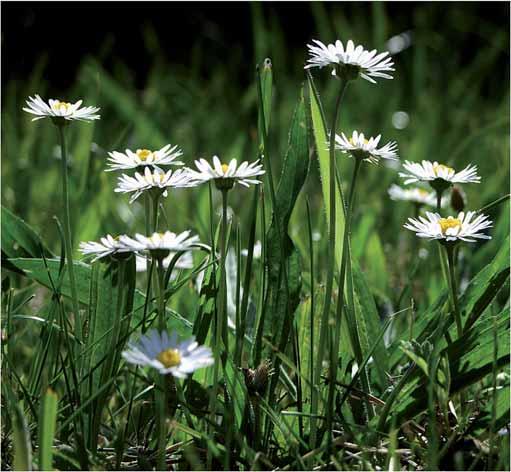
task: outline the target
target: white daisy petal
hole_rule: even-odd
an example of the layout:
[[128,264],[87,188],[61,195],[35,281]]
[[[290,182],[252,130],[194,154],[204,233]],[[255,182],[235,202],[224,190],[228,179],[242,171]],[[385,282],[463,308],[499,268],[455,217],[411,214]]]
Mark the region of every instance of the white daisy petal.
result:
[[437,213],[426,212],[427,219],[422,217],[418,219],[410,218],[404,226],[405,228],[415,232],[417,236],[433,239],[455,242],[459,240],[474,242],[472,238],[485,239],[491,239],[491,237],[481,232],[486,229],[492,227],[492,221],[485,215],[479,215],[476,219],[472,221],[473,217],[477,214],[475,212],[459,213],[457,217],[448,216],[447,218],[443,218]]
[[344,133],[335,136],[335,148],[355,158],[364,160],[371,163],[377,163],[381,158],[385,159],[396,160],[399,158],[397,152],[397,143],[393,142],[390,142],[380,148],[377,147],[381,138],[381,134],[374,138],[366,139],[363,133],[359,133],[357,130],[353,130],[351,138],[347,138]]
[[223,164],[217,155],[212,158],[213,164],[209,164],[204,158],[194,162],[197,170],[191,169],[185,169],[190,174],[192,183],[199,184],[213,180],[220,189],[223,185],[232,187],[236,182],[248,187],[251,184],[257,184],[261,182],[253,178],[265,173],[261,164],[257,161],[250,163],[246,161],[238,164],[236,159],[232,159],[228,164]]
[[91,106],[80,108],[83,100],[78,100],[75,104],[53,99],[49,99],[48,103],[44,102],[39,95],[35,95],[35,98],[31,97],[26,101],[27,107],[23,107],[23,111],[37,116],[34,120],[48,117],[54,119],[61,119],[71,121],[75,120],[80,121],[93,121],[101,118],[97,113],[101,108]]
[[185,378],[195,370],[212,365],[214,361],[211,349],[207,347],[198,345],[194,338],[180,343],[177,342],[177,336],[175,332],[169,334],[165,332],[159,333],[155,330],[151,330],[146,335],[142,335],[138,343],[129,343],[127,348],[122,354],[123,358],[128,362],[138,365],[156,368],[162,375],[171,374],[177,378]]
[[307,69],[314,67],[322,68],[326,66],[333,66],[333,70],[332,75],[336,76],[343,75],[350,79],[356,78],[358,76],[373,83],[377,82],[371,77],[379,77],[387,79],[393,79],[392,75],[384,72],[394,72],[392,59],[388,57],[389,53],[388,51],[378,54],[376,50],[368,51],[361,45],[356,46],[352,40],[349,40],[345,49],[340,40],[336,40],[335,44],[324,45],[321,41],[313,39],[313,44],[307,44],[310,56],[304,68]]
[[108,167],[105,171],[125,170],[151,166],[155,169],[163,165],[182,165],[183,162],[175,160],[183,154],[177,145],[172,147],[168,144],[156,152],[148,149],[138,149],[134,152],[128,149],[123,153],[115,151],[109,152]]
[[447,185],[455,183],[480,183],[480,176],[477,175],[477,166],[473,165],[468,166],[460,172],[456,172],[454,168],[439,163],[435,161],[433,162],[424,160],[420,163],[405,161],[402,166],[407,172],[400,172],[399,176],[405,179],[404,184],[419,182],[429,182],[440,181]]

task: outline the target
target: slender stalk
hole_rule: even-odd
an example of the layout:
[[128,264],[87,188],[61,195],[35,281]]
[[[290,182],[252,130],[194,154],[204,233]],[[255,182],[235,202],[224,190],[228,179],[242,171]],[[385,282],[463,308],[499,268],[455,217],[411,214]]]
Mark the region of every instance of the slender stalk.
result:
[[226,275],[226,250],[227,228],[227,200],[228,190],[222,188],[222,220],[220,246],[221,253],[220,292],[220,302],[221,312],[220,310],[221,330],[225,349],[224,354],[224,359],[227,359],[229,350],[228,345],[228,327],[227,304]]
[[159,201],[160,195],[158,194],[152,196],[153,206],[153,215],[152,213],[153,219],[153,232],[157,232],[158,224],[158,219]]
[[454,248],[451,244],[445,247],[447,255],[449,274],[449,285],[451,297],[451,302],[457,328],[458,337],[461,337],[463,333],[462,323],[457,294],[457,287],[455,273]]
[[64,234],[65,248],[69,278],[70,283],[73,308],[75,315],[75,329],[78,340],[82,342],[82,324],[79,310],[79,306],[73,262],[73,250],[71,226],[70,215],[70,209],[68,189],[67,154],[67,146],[65,132],[65,123],[57,125],[61,146],[62,191],[64,226]]
[[[343,242],[340,272],[338,286],[337,315],[334,321],[334,334],[333,343],[331,347],[330,372],[329,390],[328,395],[327,412],[327,432],[332,431],[333,415],[333,409],[337,371],[337,361],[339,346],[341,323],[344,305],[344,289],[346,273],[349,239],[356,183],[357,177],[361,163],[361,159],[356,159],[353,173],[347,205]],[[332,439],[331,434],[328,433],[328,443],[330,448]]]
[[436,193],[436,209],[439,214],[441,210],[441,204],[442,196],[443,192],[437,190]]
[[[220,360],[220,354],[221,332],[219,329],[218,311],[216,305],[214,307],[214,332],[213,336],[215,340],[213,350],[214,359],[213,370],[213,384],[212,386],[209,407],[211,414],[210,424],[211,426],[209,431],[212,438],[216,429],[214,428],[216,416],[216,401],[217,397]],[[213,264],[211,276],[213,280],[216,289],[216,253],[215,236],[213,214],[214,216],[212,183],[210,181],[208,187],[209,191],[210,221],[211,253]],[[207,470],[212,470],[212,452],[210,447],[207,450],[206,466]]]
[[[332,295],[335,265],[336,211],[335,186],[336,179],[335,162],[335,133],[341,104],[348,82],[341,78],[341,85],[336,100],[330,133],[329,146],[329,202],[330,206],[329,221],[329,240],[327,260],[329,261],[325,294],[325,299],[321,321],[321,325],[319,339],[319,346],[322,346],[325,341],[327,330]],[[323,356],[321,355],[324,352],[320,348],[316,361],[314,385],[318,385],[322,368]],[[313,415],[311,418],[311,427],[310,442],[312,447],[315,447],[316,439],[316,419]],[[311,399],[311,412],[316,413],[318,400],[316,390],[317,389],[313,389]]]
[[[157,383],[160,388],[156,390],[157,418],[158,447],[157,460],[158,470],[166,470],[165,448],[166,440],[166,397],[165,376],[161,374],[157,374]],[[163,266],[163,260],[160,256],[157,261],[158,296],[158,320],[159,330],[163,332],[166,328],[165,323],[165,302],[164,297],[165,291],[164,282],[165,272]]]

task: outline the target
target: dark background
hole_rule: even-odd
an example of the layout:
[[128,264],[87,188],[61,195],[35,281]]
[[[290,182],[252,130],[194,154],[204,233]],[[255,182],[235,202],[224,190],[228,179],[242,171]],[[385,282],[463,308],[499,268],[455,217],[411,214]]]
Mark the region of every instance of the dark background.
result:
[[[166,60],[172,63],[186,65],[190,60],[191,43],[199,41],[208,53],[203,68],[203,73],[220,61],[226,49],[241,52],[240,80],[250,80],[255,61],[253,47],[253,5],[249,2],[36,2],[2,2],[2,88],[9,80],[25,80],[42,54],[47,54],[46,78],[56,87],[66,88],[73,82],[77,67],[86,54],[99,56],[108,71],[116,61],[124,62],[134,73],[138,85],[143,87],[145,71],[150,67],[152,59],[143,33],[146,28],[153,27],[166,54]],[[385,3],[385,9],[392,20],[390,28],[393,35],[415,28],[417,9],[428,10],[442,35],[452,35],[452,46],[463,50],[463,60],[470,62],[474,48],[485,47],[491,40],[492,28],[509,30],[509,2],[458,2],[454,4],[445,2],[420,3],[410,2]],[[263,2],[262,8],[263,15],[282,24],[287,46],[300,48],[317,35],[310,2]],[[331,2],[326,5],[328,10],[342,8],[348,18],[352,12],[367,9],[370,14],[371,2]],[[509,68],[509,55],[504,53],[498,61],[507,75]],[[449,50],[445,54],[439,53],[438,61],[449,61]],[[336,38],[321,38],[328,42]]]

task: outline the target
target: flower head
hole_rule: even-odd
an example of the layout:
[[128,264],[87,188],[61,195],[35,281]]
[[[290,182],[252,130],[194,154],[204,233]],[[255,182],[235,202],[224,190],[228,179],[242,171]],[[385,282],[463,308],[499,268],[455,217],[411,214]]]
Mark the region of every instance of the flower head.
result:
[[375,138],[371,137],[367,140],[363,133],[359,133],[355,130],[350,138],[347,138],[344,133],[335,136],[335,147],[343,152],[352,155],[354,158],[364,160],[374,164],[378,163],[380,158],[394,160],[398,160],[397,149],[397,143],[393,141],[389,142],[381,148],[377,147],[381,138],[381,134]]
[[369,51],[364,49],[362,45],[355,46],[352,40],[349,40],[345,49],[340,39],[333,44],[326,45],[318,40],[313,40],[313,44],[307,45],[310,55],[305,69],[316,67],[322,68],[329,65],[333,67],[332,75],[342,77],[348,80],[354,79],[360,76],[369,82],[376,83],[373,77],[378,77],[388,79],[394,78],[388,73],[394,71],[394,64],[387,51],[377,54],[376,50]]
[[155,252],[159,255],[163,255],[162,259],[169,256],[169,252],[189,251],[197,248],[199,240],[198,236],[191,236],[189,231],[185,231],[179,234],[174,233],[170,231],[163,233],[154,233],[148,237],[137,233],[134,238],[124,235],[120,237],[120,241],[127,249],[134,251],[144,251]]
[[146,149],[138,149],[134,152],[128,149],[123,153],[115,151],[109,153],[109,167],[107,171],[123,170],[128,169],[133,169],[145,166],[150,166],[157,168],[161,165],[181,165],[184,163],[175,160],[183,154],[177,145],[170,147],[172,145],[168,144],[159,150],[153,151]]
[[146,166],[143,174],[136,172],[134,177],[123,174],[118,180],[118,187],[113,191],[124,193],[133,193],[130,203],[137,199],[144,191],[155,189],[166,196],[168,187],[180,188],[185,187],[191,187],[195,185],[191,180],[191,176],[187,171],[180,169],[173,171],[170,170],[165,172],[160,169],[151,170]]
[[407,172],[402,172],[398,175],[405,179],[404,184],[416,183],[421,181],[425,182],[429,182],[432,187],[436,189],[438,187],[443,190],[455,183],[480,183],[480,176],[477,175],[477,166],[473,165],[469,165],[460,172],[456,172],[454,168],[448,166],[437,162],[431,162],[423,159],[422,163],[416,163],[408,161],[404,162],[403,166]]
[[[180,256],[174,267],[177,269],[193,269],[193,258],[191,252],[186,252]],[[149,259],[142,255],[136,254],[136,272],[143,272],[147,271],[148,267]],[[168,268],[170,263],[176,254],[175,252],[169,252],[168,256],[163,259],[163,268],[166,269]]]
[[44,118],[49,117],[54,120],[65,120],[70,121],[74,120],[83,121],[91,121],[100,119],[100,115],[96,114],[101,108],[91,106],[85,107],[81,107],[83,101],[79,100],[73,104],[68,102],[53,99],[49,99],[47,104],[39,95],[35,95],[35,98],[31,97],[26,101],[27,107],[24,107],[23,110],[34,115],[38,115],[31,121],[35,121]]
[[141,335],[139,342],[129,342],[127,350],[123,351],[122,355],[126,361],[136,365],[155,367],[161,374],[171,374],[177,378],[185,378],[189,374],[200,368],[206,367],[212,365],[214,361],[211,350],[207,347],[203,346],[199,346],[194,337],[179,343],[175,332],[169,335],[167,332],[159,332],[155,330],[151,330],[145,335]]
[[445,242],[456,242],[460,240],[470,242],[474,242],[478,239],[491,239],[491,237],[481,232],[492,226],[492,222],[487,216],[483,214],[476,216],[476,212],[470,211],[466,213],[460,212],[457,217],[451,217],[443,218],[437,213],[426,212],[426,218],[419,216],[418,219],[409,218],[408,223],[404,225],[405,228],[415,232],[417,236],[430,239],[436,239]]
[[130,251],[120,240],[120,238],[115,238],[109,234],[99,240],[100,242],[91,241],[87,242],[80,242],[80,251],[86,256],[95,256],[91,262],[95,262],[99,259],[119,253]]
[[237,182],[247,187],[251,184],[258,184],[262,182],[254,178],[265,173],[258,161],[252,163],[244,162],[237,166],[237,159],[232,159],[229,164],[222,164],[217,155],[213,156],[213,166],[204,159],[196,160],[195,164],[198,170],[188,169],[192,180],[198,183],[208,182],[206,181],[214,180],[218,188],[231,188]]
[[[436,206],[436,196],[435,192],[428,191],[422,188],[417,187],[409,189],[400,187],[400,186],[394,184],[389,188],[388,193],[391,199],[397,201],[408,201],[417,204],[423,204],[432,206]],[[448,199],[444,196],[441,201],[441,206],[443,207],[447,205]]]

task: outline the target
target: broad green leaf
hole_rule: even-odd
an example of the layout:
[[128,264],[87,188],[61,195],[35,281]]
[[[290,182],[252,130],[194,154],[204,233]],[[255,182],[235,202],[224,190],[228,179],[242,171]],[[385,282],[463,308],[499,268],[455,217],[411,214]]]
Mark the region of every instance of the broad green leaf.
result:
[[[318,160],[325,213],[328,227],[330,224],[330,186],[329,159],[327,125],[319,97],[311,76],[309,74],[308,82],[310,101],[310,111],[316,152]],[[335,259],[338,266],[340,266],[341,260],[343,239],[341,235],[344,233],[345,220],[344,215],[342,198],[336,185],[335,201],[336,214],[336,233],[338,236],[335,243]]]
[[265,319],[264,331],[283,349],[287,343],[293,313],[298,305],[301,286],[301,266],[299,254],[287,232],[290,218],[299,193],[304,183],[307,174],[309,161],[308,156],[308,141],[304,98],[303,89],[293,117],[290,131],[288,147],[276,195],[276,206],[271,224],[266,237],[268,244],[267,264],[269,285],[267,299],[265,306],[268,310]]
[[28,258],[30,257],[37,258],[41,257],[41,251],[45,257],[53,257],[51,252],[42,241],[36,232],[26,223],[3,206],[1,208],[1,242],[2,252],[9,258]]
[[[88,358],[86,362],[90,368],[100,364],[100,369],[95,370],[92,378],[86,383],[89,387],[86,398],[92,398],[97,391],[111,379],[116,377],[121,359],[121,353],[129,331],[135,291],[135,261],[132,256],[130,259],[110,263],[104,271],[94,268],[90,284],[89,323],[90,329],[87,334],[86,343],[87,347],[93,347],[88,352]],[[94,402],[89,412],[89,446],[94,450],[97,445],[97,440],[103,411],[111,394],[110,390],[105,390]]]

